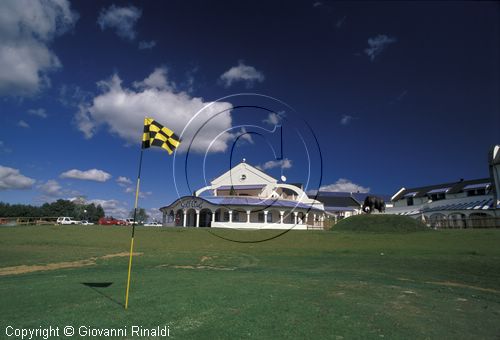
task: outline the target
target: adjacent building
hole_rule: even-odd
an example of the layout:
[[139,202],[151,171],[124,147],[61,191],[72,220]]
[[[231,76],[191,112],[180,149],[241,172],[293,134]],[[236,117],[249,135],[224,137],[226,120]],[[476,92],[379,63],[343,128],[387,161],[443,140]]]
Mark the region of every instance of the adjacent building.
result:
[[387,209],[387,213],[405,215],[421,219],[430,226],[437,227],[466,227],[499,226],[500,204],[498,197],[500,190],[500,145],[491,148],[489,155],[489,163],[490,177],[471,180],[463,180],[419,187],[402,188],[390,198],[394,207]]

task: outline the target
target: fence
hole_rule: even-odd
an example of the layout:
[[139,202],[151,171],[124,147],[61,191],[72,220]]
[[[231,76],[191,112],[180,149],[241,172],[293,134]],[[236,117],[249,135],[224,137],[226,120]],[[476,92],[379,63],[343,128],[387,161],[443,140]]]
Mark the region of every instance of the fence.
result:
[[428,226],[434,228],[456,228],[460,229],[465,228],[500,228],[500,217],[489,216],[485,217],[470,217],[448,218],[441,218],[429,219],[425,221]]
[[28,225],[55,225],[58,217],[0,217],[0,226],[5,226]]

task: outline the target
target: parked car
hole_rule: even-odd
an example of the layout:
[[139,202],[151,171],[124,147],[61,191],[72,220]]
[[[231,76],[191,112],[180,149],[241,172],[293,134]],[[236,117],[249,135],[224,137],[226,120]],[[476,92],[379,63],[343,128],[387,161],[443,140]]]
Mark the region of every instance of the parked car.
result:
[[112,217],[103,217],[99,219],[98,223],[101,225],[127,225],[127,222],[126,222],[122,220],[116,219]]
[[74,220],[70,217],[58,217],[56,223],[60,225],[73,225],[80,224],[80,221]]
[[94,225],[94,223],[89,222],[85,220],[82,220],[80,224],[83,225],[87,226],[92,225]]
[[144,226],[149,227],[162,227],[162,224],[161,224],[157,222],[152,222],[144,224]]
[[139,221],[135,221],[135,223],[133,218],[128,218],[126,220],[125,218],[125,222],[127,223],[127,225],[137,224],[136,225],[140,222]]

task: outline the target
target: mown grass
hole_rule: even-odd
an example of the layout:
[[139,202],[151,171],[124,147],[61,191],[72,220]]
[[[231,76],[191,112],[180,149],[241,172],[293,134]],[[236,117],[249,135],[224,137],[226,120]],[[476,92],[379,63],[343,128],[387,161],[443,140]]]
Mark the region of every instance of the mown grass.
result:
[[420,221],[406,216],[392,215],[364,214],[350,217],[339,221],[332,229],[340,231],[382,232],[410,232],[430,230],[427,226]]
[[[27,274],[0,276],[0,324],[21,327],[80,325],[109,328],[137,325],[148,327],[169,325],[171,336],[178,339],[243,338],[338,338],[459,338],[498,338],[500,332],[500,230],[461,230],[414,233],[387,233],[292,231],[271,241],[256,243],[228,242],[210,233],[243,241],[273,237],[275,231],[246,232],[202,229],[151,229],[139,228],[136,232],[136,251],[144,254],[134,258],[132,287],[128,311],[123,308],[128,258],[97,259],[95,265],[77,268],[35,272]],[[32,227],[0,228],[0,269],[12,266],[44,264],[79,260],[128,251],[130,230],[123,227],[68,227]],[[114,282],[108,288],[89,288],[81,282]]]

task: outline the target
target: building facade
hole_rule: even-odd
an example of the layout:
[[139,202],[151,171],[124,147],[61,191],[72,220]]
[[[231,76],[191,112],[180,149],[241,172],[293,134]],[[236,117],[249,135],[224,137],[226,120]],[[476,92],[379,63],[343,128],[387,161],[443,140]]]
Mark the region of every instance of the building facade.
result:
[[197,190],[194,195],[179,198],[167,206],[160,208],[163,215],[163,226],[228,228],[247,229],[292,229],[296,230],[323,229],[323,224],[325,217],[324,205],[319,201],[309,198],[300,186],[282,183],[243,160],[243,161],[225,173],[211,181],[210,185]]
[[411,188],[401,188],[391,199],[394,207],[387,209],[387,213],[405,215],[420,219],[430,226],[437,227],[480,227],[493,226],[500,227],[500,205],[498,194],[500,190],[500,146],[498,144],[489,151],[489,167],[490,177],[472,180],[462,180],[454,182]]

